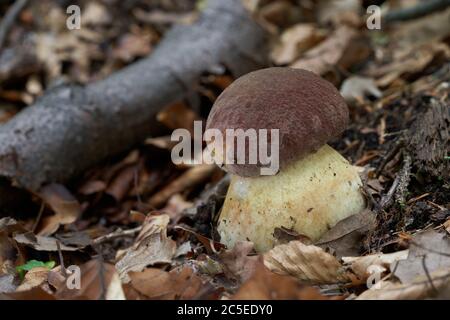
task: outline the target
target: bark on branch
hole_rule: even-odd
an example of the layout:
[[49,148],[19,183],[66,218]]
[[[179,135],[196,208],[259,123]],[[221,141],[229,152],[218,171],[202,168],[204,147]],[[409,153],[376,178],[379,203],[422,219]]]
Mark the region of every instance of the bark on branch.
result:
[[48,92],[34,104],[0,127],[0,175],[12,179],[20,186],[36,191],[44,184],[52,182],[63,182],[80,173],[106,157],[126,150],[154,133],[158,126],[155,117],[156,113],[164,107],[181,99],[193,88],[202,74],[219,66],[225,66],[237,76],[266,65],[265,32],[255,23],[239,0],[208,0],[209,6],[204,11],[199,21],[190,26],[178,26],[169,31],[156,50],[148,57],[122,70],[103,80],[83,87],[74,85],[55,88]]

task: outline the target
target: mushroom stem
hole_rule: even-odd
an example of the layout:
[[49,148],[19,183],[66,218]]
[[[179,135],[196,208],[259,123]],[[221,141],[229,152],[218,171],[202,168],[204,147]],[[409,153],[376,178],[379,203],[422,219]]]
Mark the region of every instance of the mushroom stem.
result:
[[233,176],[219,220],[218,229],[222,242],[232,248],[237,241],[253,241],[256,251],[263,252],[269,250],[277,243],[274,234],[275,228],[287,228],[316,241],[328,230],[340,221],[350,216],[361,212],[365,207],[365,200],[360,190],[361,180],[355,168],[336,151],[328,145],[324,145],[317,151],[289,165],[274,176],[247,177]]

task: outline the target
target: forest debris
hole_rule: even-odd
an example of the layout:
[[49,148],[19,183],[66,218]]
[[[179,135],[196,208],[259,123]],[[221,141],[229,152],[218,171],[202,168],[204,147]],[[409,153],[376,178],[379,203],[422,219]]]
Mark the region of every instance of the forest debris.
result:
[[302,23],[293,26],[283,32],[280,38],[280,42],[274,47],[271,53],[271,57],[275,64],[280,65],[288,64],[294,62],[303,53],[317,44],[325,38],[324,32],[318,29],[318,27],[313,24]]
[[448,159],[450,147],[450,110],[449,105],[434,98],[430,100],[427,110],[420,114],[411,126],[408,132],[409,137],[407,148],[413,159],[413,164],[422,170],[437,177],[447,177],[450,170],[450,160]]
[[45,217],[42,222],[42,227],[38,234],[42,236],[48,236],[57,231],[60,225],[66,225],[74,222],[81,216],[81,206],[77,200],[64,186],[57,184],[49,184],[40,189],[39,195],[44,202],[49,205],[51,209],[56,213],[53,216]]
[[320,294],[318,289],[302,285],[293,277],[274,273],[268,270],[260,260],[256,265],[255,271],[249,280],[242,285],[238,291],[232,298],[234,300],[311,300],[322,300],[327,298]]
[[414,235],[410,243],[408,258],[405,260],[398,262],[395,268],[394,275],[404,284],[412,283],[414,279],[425,274],[430,274],[437,271],[446,270],[450,273],[450,238],[444,233],[439,233],[431,229],[424,232]]
[[[57,242],[58,240],[54,238],[36,235],[30,232],[26,233],[20,234],[14,236],[14,240],[18,243],[28,246],[38,251],[48,251],[57,252],[58,250]],[[66,246],[68,245],[61,244],[59,248],[63,251],[76,251],[80,248]]]
[[444,271],[436,272],[431,274],[427,277],[423,275],[412,283],[404,284],[382,280],[370,289],[364,292],[355,299],[360,300],[416,300],[435,297],[441,289],[442,290],[446,288],[450,285],[450,273],[448,269]]
[[317,46],[309,50],[298,60],[291,65],[291,67],[309,70],[317,74],[322,75],[331,69],[337,67],[346,69],[350,66],[362,61],[368,56],[369,52],[366,45],[364,50],[362,44],[360,41],[359,35],[356,30],[344,25],[337,28],[327,39],[323,41]]
[[389,11],[382,17],[386,22],[391,23],[397,21],[403,21],[415,19],[438,11],[444,10],[450,5],[449,1],[445,0],[429,0],[423,3],[419,3],[413,6],[408,7],[395,10]]
[[114,50],[113,56],[125,62],[129,62],[138,57],[142,57],[148,55],[151,50],[151,35],[139,35],[130,33],[120,37],[118,46]]
[[398,261],[407,259],[409,250],[403,250],[397,252],[386,254],[382,253],[378,253],[359,257],[342,257],[344,264],[350,268],[360,280],[365,280],[370,276],[369,269],[372,266],[376,266],[381,267],[377,270],[392,271],[396,269],[394,263]]
[[325,249],[332,249],[333,253],[338,257],[349,256],[355,256],[359,254],[362,246],[362,239],[366,236],[368,232],[374,229],[376,222],[376,217],[374,213],[369,210],[365,210],[359,214],[351,216],[339,222],[326,233],[321,238],[315,245]]
[[79,291],[71,289],[66,285],[66,281],[70,281],[72,280],[63,278],[58,280],[58,270],[51,270],[49,276],[49,282],[58,289],[55,295],[58,299],[85,300],[124,300],[125,297],[119,277],[113,265],[102,261],[102,259],[97,258],[91,260],[80,266],[80,274],[81,278]]
[[202,164],[189,169],[185,172],[179,177],[170,183],[160,191],[153,195],[149,200],[149,205],[156,208],[162,205],[173,195],[186,190],[206,180],[217,169],[217,165]]
[[352,22],[356,26],[358,22],[361,15],[361,0],[322,0],[318,2],[318,10],[317,8],[318,21],[322,24],[332,23],[335,25],[339,25],[344,22]]
[[347,282],[352,281],[350,276],[336,258],[317,246],[311,245],[305,245],[299,241],[292,241],[288,244],[278,245],[264,255],[264,264],[269,270],[282,275],[290,275],[308,283],[321,284],[327,284]]
[[0,25],[0,52],[3,47],[7,39],[7,38],[9,31],[13,25],[17,17],[20,13],[27,5],[29,2],[29,0],[18,0],[11,6],[2,19]]
[[[235,77],[256,69],[266,64],[266,33],[250,16],[239,0],[222,1],[208,0],[208,10],[203,11],[201,22],[188,26],[176,27],[168,32],[149,57],[129,66],[106,78],[83,87],[75,85],[58,85],[49,90],[31,107],[24,110],[0,127],[0,175],[14,179],[21,186],[35,191],[46,183],[66,181],[107,157],[122,152],[151,135],[158,134],[161,128],[155,119],[156,114],[163,108],[183,99],[192,89],[203,74],[217,65],[224,65]],[[61,60],[48,51],[44,54],[48,63]],[[93,53],[83,51],[76,63]],[[48,39],[52,48],[54,39]],[[80,45],[80,41],[76,41],[75,46]],[[52,73],[61,71],[57,68]],[[48,34],[42,38],[52,37]]]
[[131,282],[130,285],[142,295],[146,299],[170,300],[179,299],[187,300],[190,299],[200,298],[201,294],[212,289],[209,285],[203,283],[201,279],[195,274],[191,268],[185,266],[178,270],[176,269],[169,272],[160,269],[152,268],[148,268],[141,272],[134,272],[130,273]]
[[30,270],[26,273],[23,281],[16,289],[17,292],[26,291],[28,291],[43,284],[47,281],[48,274],[50,270],[48,268],[44,267],[37,267]]
[[168,215],[161,215],[159,216],[149,216],[146,220],[141,231],[132,247],[126,250],[116,263],[116,268],[119,273],[121,279],[125,283],[129,281],[128,273],[132,271],[139,272],[143,270],[147,266],[153,265],[157,263],[171,263],[173,257],[176,251],[176,242],[167,237],[167,229],[170,219]]
[[352,76],[343,81],[340,90],[341,94],[347,102],[347,103],[362,102],[364,101],[366,97],[370,96],[374,97],[378,99],[382,96],[382,92],[378,88],[375,83],[375,81],[371,78],[362,77],[358,76]]
[[258,256],[248,256],[254,250],[253,243],[249,242],[237,242],[233,249],[224,251],[219,254],[219,258],[221,262],[225,265],[228,271],[242,283],[248,280],[254,272],[256,265],[258,261]]

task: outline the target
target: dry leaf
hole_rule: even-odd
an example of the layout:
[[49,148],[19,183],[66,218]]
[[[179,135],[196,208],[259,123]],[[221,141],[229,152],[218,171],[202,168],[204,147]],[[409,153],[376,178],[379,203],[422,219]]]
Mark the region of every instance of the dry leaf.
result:
[[23,282],[17,287],[16,292],[19,292],[28,291],[32,289],[40,286],[45,283],[46,283],[49,271],[50,271],[48,268],[44,267],[37,267],[28,271],[25,275]]
[[131,248],[127,249],[123,255],[116,264],[116,267],[123,282],[128,282],[129,280],[128,273],[132,271],[139,272],[143,270],[146,266],[150,266],[159,263],[171,263],[173,257],[176,251],[176,243],[171,239],[167,237],[167,229],[170,219],[168,215],[162,215],[158,216],[151,216],[147,217],[142,230],[136,239],[134,244]]
[[81,216],[81,206],[74,196],[63,186],[58,184],[50,184],[40,189],[39,195],[44,202],[55,212],[55,215],[43,219],[42,224],[42,229],[37,233],[42,236],[48,236],[57,231],[60,225],[66,225],[74,222]]
[[288,64],[294,62],[303,53],[317,44],[325,38],[324,32],[320,30],[313,24],[298,24],[284,31],[280,38],[280,42],[275,46],[271,54],[271,57],[275,64],[282,65]]
[[[27,233],[19,234],[14,236],[14,239],[17,243],[31,247],[38,251],[51,251],[53,252],[58,251],[57,239],[50,237],[39,236],[29,232]],[[76,251],[80,249],[78,248],[72,247],[62,244],[60,244],[61,251]]]
[[229,272],[241,282],[246,282],[254,272],[256,265],[258,261],[258,256],[248,256],[254,249],[253,242],[237,242],[233,249],[224,251],[219,254],[220,261],[224,264]]
[[357,297],[357,300],[417,300],[421,299],[432,298],[438,294],[442,290],[448,289],[450,282],[450,270],[443,271],[437,272],[430,274],[430,280],[424,275],[409,284],[403,284],[386,281],[380,281],[375,286],[368,290],[367,290]]
[[404,284],[411,283],[414,279],[427,273],[431,273],[442,270],[450,270],[450,240],[447,234],[443,233],[439,233],[432,229],[430,229],[424,232],[414,235],[411,241],[408,257],[406,260],[399,261],[395,268],[394,275]]
[[151,34],[141,35],[128,33],[120,37],[118,46],[114,50],[113,56],[125,62],[130,62],[136,58],[145,56],[149,54],[151,50]]
[[351,276],[344,268],[335,257],[327,253],[322,249],[313,245],[306,245],[298,241],[293,241],[288,244],[280,245],[275,247],[264,255],[264,263],[268,269],[276,273],[284,275],[290,275],[308,283],[323,284],[327,284],[347,282],[351,281]]
[[[81,266],[80,267],[81,282],[80,283],[80,289],[69,289],[63,277],[63,285],[57,286],[54,287],[59,287],[55,295],[58,299],[73,300],[98,300],[102,299],[111,300],[124,300],[125,296],[123,292],[121,282],[117,273],[113,265],[102,261],[99,259],[91,260]],[[56,276],[52,275],[54,280]]]
[[363,42],[359,41],[358,33],[355,29],[345,26],[341,26],[334,31],[326,40],[322,41],[319,45],[308,51],[297,61],[292,64],[291,67],[309,70],[319,75],[323,75],[328,71],[337,67],[345,69],[365,59],[370,54],[370,49]]
[[180,299],[184,300],[197,298],[206,287],[210,290],[209,286],[204,284],[199,277],[195,274],[191,268],[187,267],[184,267],[180,270],[173,270],[169,272],[160,269],[148,268],[141,272],[130,272],[131,286],[147,299],[169,300]]
[[368,268],[372,266],[377,266],[381,267],[377,270],[394,270],[395,266],[392,266],[395,262],[406,259],[408,255],[408,249],[388,254],[381,253],[358,257],[343,257],[342,259],[345,265],[349,267],[355,274],[360,280],[366,280],[370,276]]
[[359,254],[361,247],[363,238],[367,235],[367,233],[375,227],[376,219],[375,214],[369,210],[364,210],[363,212],[349,217],[339,222],[322,236],[320,240],[315,245],[325,249],[332,249],[333,251],[339,258],[343,256],[354,256]]
[[157,114],[157,120],[166,126],[171,129],[175,129],[182,128],[187,129],[194,136],[194,121],[201,120],[199,116],[191,109],[183,103],[177,103],[165,108]]
[[295,278],[276,274],[268,270],[260,260],[255,267],[255,271],[248,281],[242,285],[236,294],[231,298],[234,300],[319,300],[327,299],[319,293],[318,289],[301,285]]

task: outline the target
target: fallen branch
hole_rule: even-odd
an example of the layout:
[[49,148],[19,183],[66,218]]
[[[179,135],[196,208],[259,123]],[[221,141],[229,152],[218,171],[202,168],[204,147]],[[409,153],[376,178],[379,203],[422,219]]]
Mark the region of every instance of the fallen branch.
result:
[[429,0],[423,1],[418,3],[417,5],[400,9],[387,12],[385,16],[384,15],[384,20],[389,23],[391,22],[412,20],[435,12],[443,10],[450,6],[450,0]]
[[65,85],[52,89],[31,106],[0,127],[0,175],[11,179],[22,187],[34,190],[49,182],[64,182],[109,156],[126,150],[151,135],[158,133],[159,125],[154,116],[163,108],[184,98],[188,93],[193,91],[198,80],[202,74],[225,66],[236,76],[264,66],[266,62],[265,33],[253,20],[239,0],[210,0],[199,21],[190,26],[178,26],[169,31],[154,52],[148,57],[102,80],[83,87],[75,85]]

